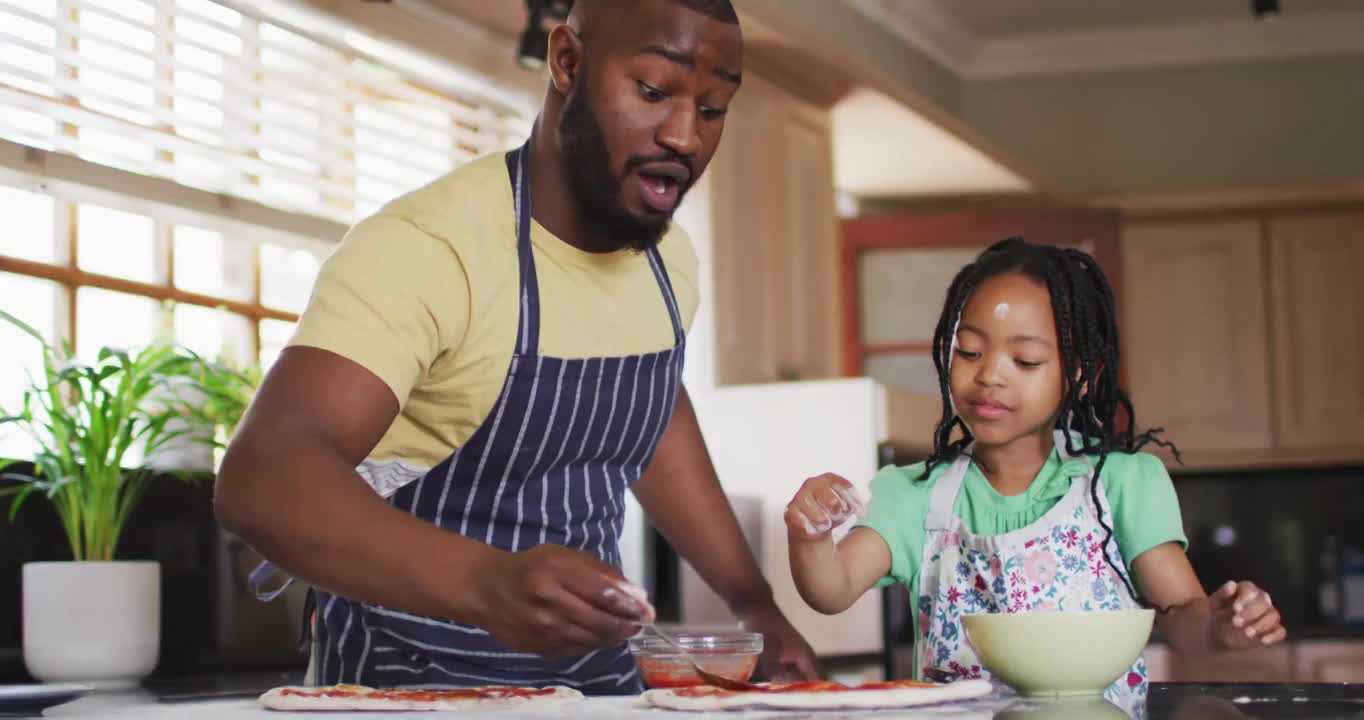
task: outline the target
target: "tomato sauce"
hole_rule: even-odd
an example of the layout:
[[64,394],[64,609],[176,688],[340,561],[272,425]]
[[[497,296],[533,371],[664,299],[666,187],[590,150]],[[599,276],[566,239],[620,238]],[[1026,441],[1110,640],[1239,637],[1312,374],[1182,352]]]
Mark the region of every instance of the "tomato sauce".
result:
[[[638,670],[647,686],[657,689],[683,688],[707,685],[684,657],[675,656],[637,657]],[[698,650],[694,655],[709,655],[698,661],[707,672],[729,679],[746,682],[757,668],[758,655],[736,655],[727,652],[711,654]]]

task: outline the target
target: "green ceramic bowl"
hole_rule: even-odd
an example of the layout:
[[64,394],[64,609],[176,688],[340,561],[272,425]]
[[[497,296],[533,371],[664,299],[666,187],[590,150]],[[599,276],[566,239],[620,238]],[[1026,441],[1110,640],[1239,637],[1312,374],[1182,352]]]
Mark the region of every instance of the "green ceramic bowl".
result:
[[966,633],[982,664],[991,674],[1023,695],[1038,697],[1063,697],[1099,694],[1129,670],[1148,642],[1154,621],[1154,610],[1142,610],[964,615],[962,620]]

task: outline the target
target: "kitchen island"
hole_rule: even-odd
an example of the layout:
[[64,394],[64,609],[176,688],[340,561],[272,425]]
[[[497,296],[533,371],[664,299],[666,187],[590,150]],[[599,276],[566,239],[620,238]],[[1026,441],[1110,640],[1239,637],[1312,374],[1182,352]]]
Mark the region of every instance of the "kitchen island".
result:
[[[638,698],[590,698],[578,704],[448,713],[339,713],[334,717],[392,720],[396,717],[486,717],[492,720],[536,720],[564,717],[585,717],[594,720],[656,720],[669,717],[688,720],[727,718],[734,720],[784,720],[926,718],[1037,718],[1085,718],[1122,720],[1126,715],[1115,707],[1098,700],[1053,702],[1022,700],[1005,690],[985,699],[951,706],[897,711],[813,712],[677,713],[645,707]],[[1156,683],[1152,688],[1147,715],[1150,720],[1177,719],[1229,720],[1239,718],[1364,718],[1364,685],[1284,684],[1228,684]],[[261,710],[251,698],[199,699],[182,688],[169,693],[154,689],[112,693],[99,693],[47,710],[43,716],[7,716],[0,712],[0,717],[44,717],[122,720],[136,718],[155,720],[262,720],[285,717],[319,717],[315,714],[281,713]],[[244,693],[248,690],[221,690],[233,684],[219,681],[208,685],[199,697],[220,693]]]

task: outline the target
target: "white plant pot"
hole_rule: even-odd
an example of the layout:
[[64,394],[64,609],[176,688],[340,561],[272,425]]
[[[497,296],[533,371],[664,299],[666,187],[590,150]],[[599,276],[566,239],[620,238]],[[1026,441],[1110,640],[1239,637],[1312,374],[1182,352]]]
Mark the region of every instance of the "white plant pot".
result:
[[29,673],[42,682],[80,683],[103,689],[135,686],[154,669],[159,659],[161,610],[160,567],[156,562],[114,562],[39,562],[24,564],[22,595],[23,635],[23,658]]

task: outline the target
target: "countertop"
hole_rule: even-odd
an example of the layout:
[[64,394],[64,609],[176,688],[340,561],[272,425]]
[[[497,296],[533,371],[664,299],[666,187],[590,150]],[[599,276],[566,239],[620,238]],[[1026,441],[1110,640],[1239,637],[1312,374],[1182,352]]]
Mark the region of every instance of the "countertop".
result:
[[[497,720],[538,720],[568,716],[607,720],[657,720],[669,716],[691,720],[821,720],[825,718],[884,720],[895,718],[1037,718],[1086,718],[1123,720],[1128,715],[1100,700],[1049,702],[1020,699],[1005,689],[986,699],[952,706],[897,711],[796,713],[768,712],[673,713],[644,707],[638,698],[589,698],[566,715],[564,706],[458,712],[459,717],[484,717]],[[1364,718],[1364,685],[1250,684],[1202,684],[1154,683],[1145,716],[1151,720],[1176,719],[1291,718]],[[141,688],[135,691],[99,693],[47,710],[43,717],[122,720],[133,718],[201,720],[264,720],[283,717],[318,717],[314,714],[279,713],[262,710],[249,698],[185,701],[185,695]],[[218,689],[229,687],[240,693],[254,692],[247,683],[239,680],[216,682]],[[392,720],[393,713],[347,713],[339,717]],[[422,717],[453,716],[457,713],[420,713]]]

